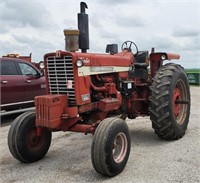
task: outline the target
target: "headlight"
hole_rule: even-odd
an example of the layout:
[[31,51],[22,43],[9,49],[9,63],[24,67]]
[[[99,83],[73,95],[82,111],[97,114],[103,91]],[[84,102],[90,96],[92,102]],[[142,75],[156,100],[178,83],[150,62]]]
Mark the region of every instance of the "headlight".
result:
[[168,59],[167,58],[167,57],[164,53],[162,56],[161,54],[161,59],[164,60]]
[[79,59],[78,61],[77,59],[76,66],[78,67],[82,67],[83,65],[83,61]]
[[39,63],[39,67],[40,69],[44,69],[45,66],[43,61],[42,61],[40,62]]

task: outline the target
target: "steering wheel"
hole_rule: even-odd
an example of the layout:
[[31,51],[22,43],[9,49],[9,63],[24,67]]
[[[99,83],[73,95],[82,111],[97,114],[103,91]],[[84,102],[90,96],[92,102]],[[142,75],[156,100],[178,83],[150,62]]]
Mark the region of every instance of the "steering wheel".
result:
[[134,42],[130,41],[126,41],[122,44],[121,49],[122,50],[127,50],[132,52],[132,45],[134,45],[136,51],[132,53],[135,55],[139,54],[138,53],[138,48],[136,44]]

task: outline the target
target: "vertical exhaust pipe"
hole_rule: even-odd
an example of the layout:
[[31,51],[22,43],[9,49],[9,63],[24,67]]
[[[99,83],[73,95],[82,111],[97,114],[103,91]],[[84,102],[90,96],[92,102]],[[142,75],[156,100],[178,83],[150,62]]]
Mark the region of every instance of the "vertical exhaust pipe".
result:
[[79,37],[79,47],[83,53],[86,53],[89,48],[89,27],[88,18],[88,14],[85,13],[85,9],[88,8],[86,3],[85,2],[81,2],[80,5],[80,13],[78,13],[78,21]]

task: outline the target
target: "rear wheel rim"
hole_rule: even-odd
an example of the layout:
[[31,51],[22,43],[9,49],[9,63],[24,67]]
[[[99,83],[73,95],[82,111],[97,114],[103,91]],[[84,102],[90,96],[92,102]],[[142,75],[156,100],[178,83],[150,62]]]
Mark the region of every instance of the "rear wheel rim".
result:
[[113,145],[113,151],[112,149],[113,154],[113,158],[116,163],[121,163],[124,159],[126,155],[128,146],[127,138],[125,134],[124,133],[120,133],[115,137]]
[[178,124],[181,125],[183,124],[186,117],[187,112],[188,104],[177,102],[180,101],[187,101],[188,99],[187,92],[185,84],[182,80],[178,80],[173,92],[173,110],[174,116]]

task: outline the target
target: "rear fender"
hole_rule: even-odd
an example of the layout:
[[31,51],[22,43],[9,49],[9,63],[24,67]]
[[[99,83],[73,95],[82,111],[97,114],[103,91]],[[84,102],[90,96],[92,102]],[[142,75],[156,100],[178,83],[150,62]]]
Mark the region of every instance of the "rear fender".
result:
[[150,56],[150,63],[151,77],[153,78],[155,74],[156,71],[163,65],[163,61],[167,60],[178,59],[180,58],[180,55],[178,54],[169,53],[161,52],[157,52],[155,53],[151,53]]
[[178,54],[168,53],[162,52],[159,52],[155,53],[151,53],[150,56],[150,61],[160,61],[169,60],[176,59],[180,59],[180,55]]

